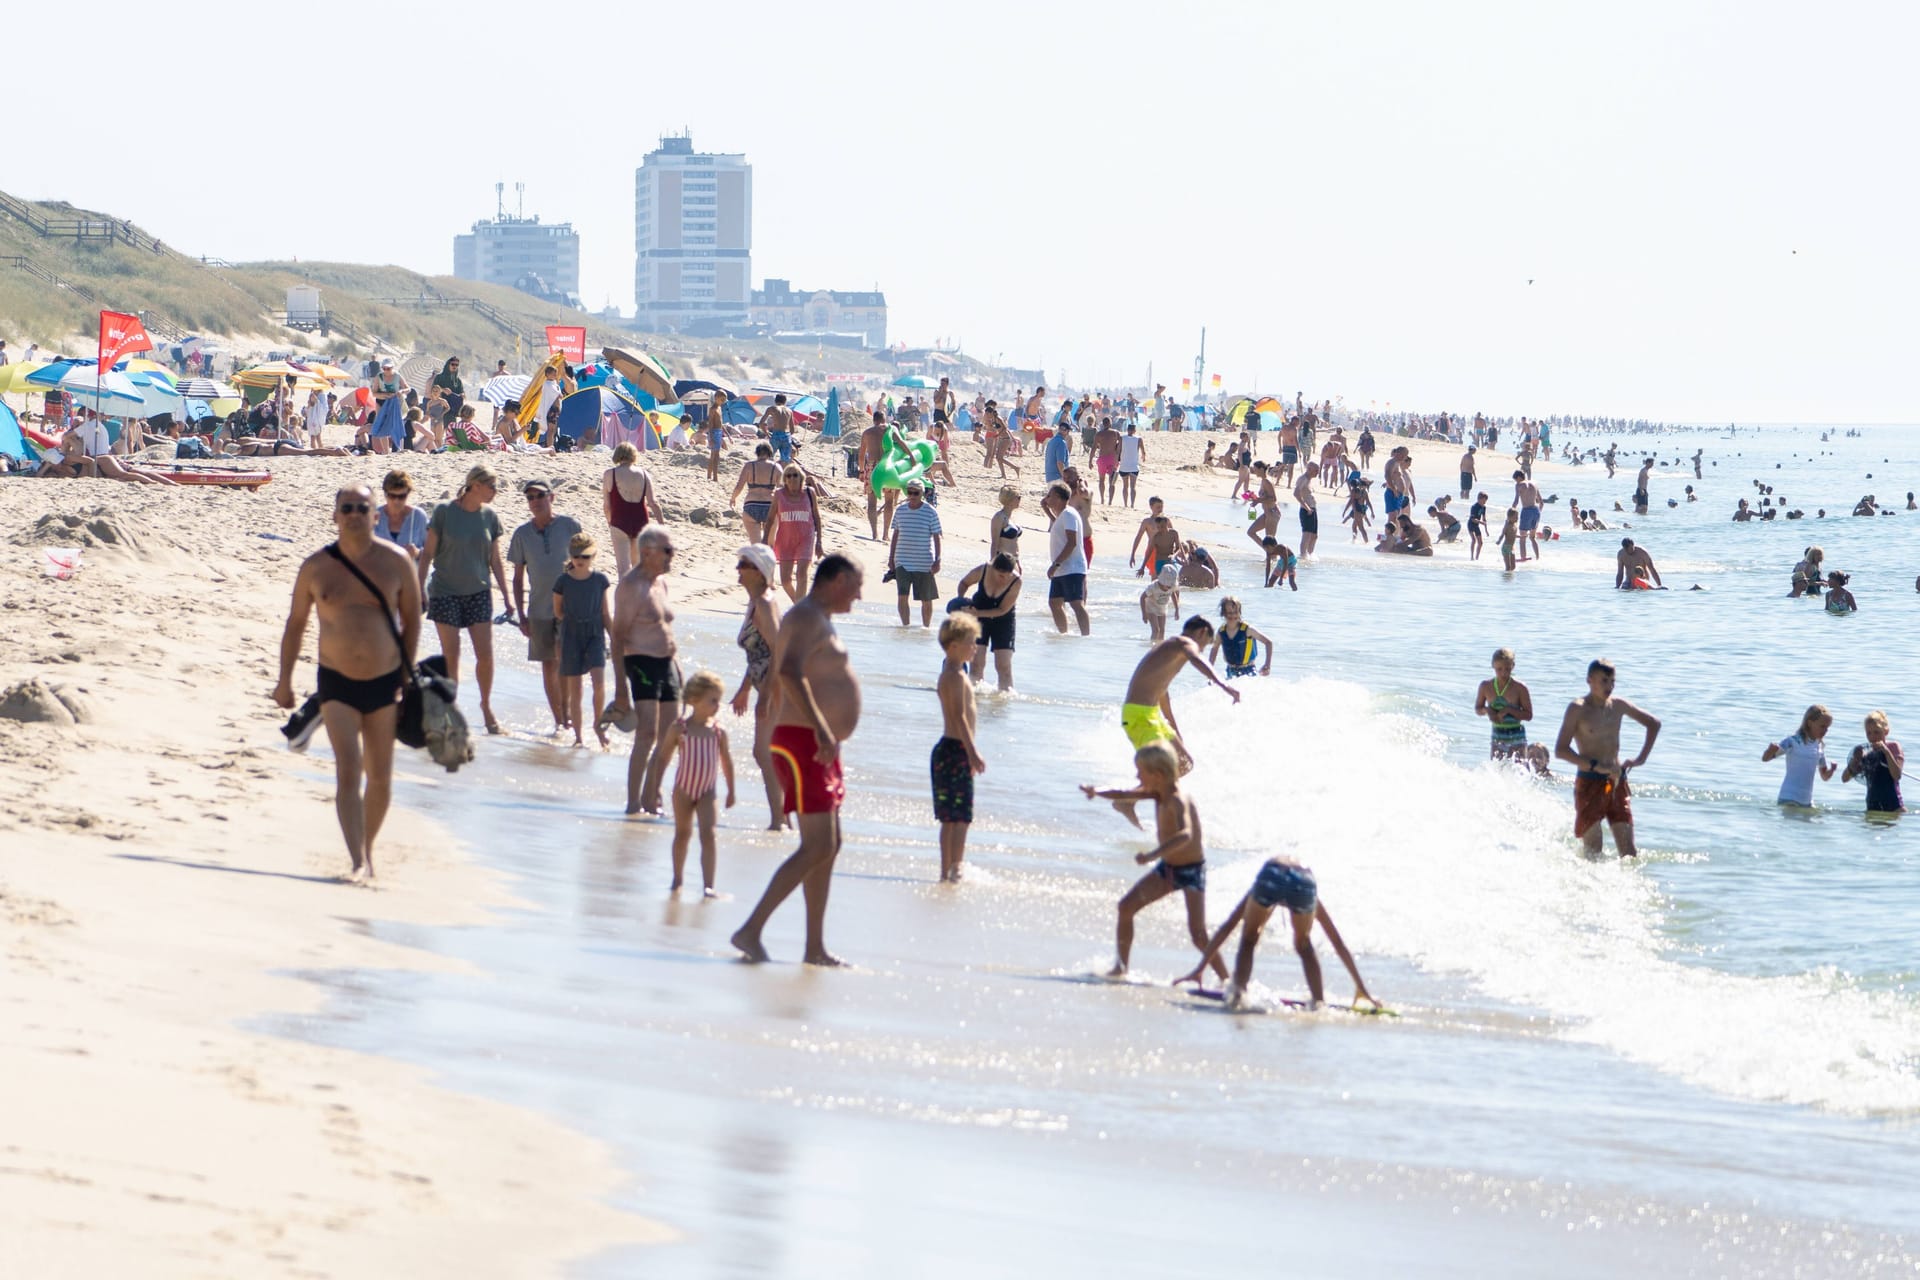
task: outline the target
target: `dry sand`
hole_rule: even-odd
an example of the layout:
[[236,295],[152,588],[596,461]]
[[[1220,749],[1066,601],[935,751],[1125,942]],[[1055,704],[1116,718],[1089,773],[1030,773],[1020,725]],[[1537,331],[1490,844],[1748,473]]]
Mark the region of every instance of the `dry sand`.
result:
[[[439,1090],[416,1068],[236,1029],[252,1015],[315,1009],[323,995],[288,971],[438,965],[436,957],[370,940],[360,921],[477,922],[508,899],[502,887],[464,858],[459,838],[408,814],[409,788],[451,784],[421,756],[408,757],[380,850],[381,887],[371,892],[331,882],[347,862],[331,813],[331,765],[285,752],[269,698],[288,593],[299,559],[329,539],[331,496],[341,483],[378,484],[389,464],[409,469],[421,501],[450,497],[475,455],[257,460],[276,476],[261,492],[25,479],[0,480],[0,691],[14,690],[1,721],[0,926],[9,1014],[0,1067],[13,1107],[0,1154],[0,1225],[15,1275],[555,1274],[565,1262],[616,1243],[664,1239],[664,1229],[604,1207],[624,1179],[602,1145],[524,1111]],[[648,457],[677,545],[676,604],[732,613],[740,606],[732,564],[742,535],[725,502],[747,452],[735,445],[715,486],[692,453]],[[1163,494],[1181,527],[1207,544],[1241,546],[1245,530],[1181,520],[1183,501],[1224,495],[1228,477],[1196,465],[1208,434],[1153,435],[1138,510],[1095,508],[1096,557],[1122,555],[1151,493]],[[539,475],[556,485],[556,508],[604,536],[597,486],[606,455],[492,456],[507,482],[497,503],[509,529],[526,517],[515,483]],[[981,469],[975,445],[955,440],[956,489],[941,490],[948,584],[979,560],[1000,480]],[[878,578],[885,547],[865,538],[864,504],[832,445],[818,443],[801,457],[831,479],[826,544],[868,564],[868,609],[893,607]],[[1450,489],[1457,447],[1415,444],[1423,495]],[[1023,522],[1039,526],[1040,459],[1022,458]],[[47,551],[80,548],[83,565],[71,581],[42,576]],[[294,685],[312,688],[311,637]],[[502,661],[520,657],[517,637],[502,637]]]

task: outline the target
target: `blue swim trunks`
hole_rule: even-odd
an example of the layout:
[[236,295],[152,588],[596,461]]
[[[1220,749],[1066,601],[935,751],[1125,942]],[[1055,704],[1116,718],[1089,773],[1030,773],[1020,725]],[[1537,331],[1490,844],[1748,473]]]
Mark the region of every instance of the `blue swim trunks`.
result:
[[1251,891],[1252,900],[1261,907],[1270,909],[1283,904],[1292,912],[1304,914],[1315,912],[1317,902],[1317,883],[1311,869],[1271,859],[1259,871]]
[[1206,887],[1205,860],[1191,864],[1171,865],[1162,860],[1155,866],[1155,874],[1171,883],[1178,889],[1204,892]]
[[1520,512],[1519,527],[1522,532],[1530,532],[1537,529],[1541,521],[1542,509],[1538,507],[1522,507]]

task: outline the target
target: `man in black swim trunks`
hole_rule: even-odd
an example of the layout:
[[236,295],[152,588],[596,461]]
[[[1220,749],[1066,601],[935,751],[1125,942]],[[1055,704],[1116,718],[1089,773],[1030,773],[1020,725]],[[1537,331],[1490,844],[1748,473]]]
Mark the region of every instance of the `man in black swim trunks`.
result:
[[306,558],[298,573],[280,651],[280,678],[271,696],[283,709],[295,706],[292,679],[311,612],[318,612],[318,695],[321,715],[336,760],[336,813],[352,860],[351,880],[360,884],[374,879],[372,849],[389,805],[398,699],[404,674],[412,665],[422,618],[420,585],[411,559],[396,544],[374,539],[375,501],[366,485],[339,489],[332,514],[339,541]]

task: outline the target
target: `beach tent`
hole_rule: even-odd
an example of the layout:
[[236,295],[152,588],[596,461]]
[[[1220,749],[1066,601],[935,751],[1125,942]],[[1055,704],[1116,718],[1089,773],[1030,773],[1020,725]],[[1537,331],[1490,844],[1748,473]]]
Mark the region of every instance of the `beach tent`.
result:
[[0,454],[19,464],[31,466],[37,462],[37,455],[27,442],[18,418],[4,402],[0,400]]
[[558,434],[576,441],[597,427],[599,442],[610,447],[629,441],[642,451],[662,448],[660,428],[638,403],[611,387],[600,386],[578,390],[560,400]]
[[673,382],[673,390],[676,397],[682,399],[693,393],[703,391],[724,391],[730,398],[739,395],[737,388],[724,380],[714,379],[680,379]]

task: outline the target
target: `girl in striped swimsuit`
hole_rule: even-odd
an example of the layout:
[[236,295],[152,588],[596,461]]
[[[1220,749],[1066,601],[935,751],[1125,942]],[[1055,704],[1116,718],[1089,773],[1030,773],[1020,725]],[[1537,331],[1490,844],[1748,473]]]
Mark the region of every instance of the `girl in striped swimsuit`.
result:
[[660,750],[663,759],[678,758],[673,793],[675,832],[672,847],[672,892],[682,888],[684,867],[696,815],[699,826],[704,897],[715,897],[716,850],[715,835],[717,782],[724,776],[728,809],[735,805],[734,772],[726,732],[716,722],[725,691],[720,676],[702,670],[687,681],[682,692],[687,714],[670,728]]

